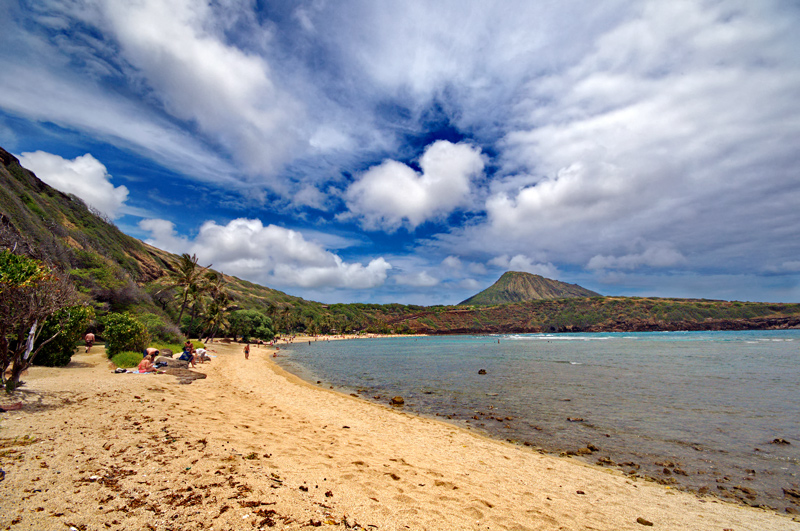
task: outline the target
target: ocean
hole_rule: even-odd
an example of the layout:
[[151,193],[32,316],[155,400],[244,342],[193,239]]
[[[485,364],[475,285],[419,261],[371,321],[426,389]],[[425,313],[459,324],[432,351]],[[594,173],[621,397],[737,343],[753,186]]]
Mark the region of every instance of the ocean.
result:
[[283,348],[277,361],[287,370],[311,382],[386,404],[395,396],[403,396],[403,410],[443,419],[497,438],[552,453],[568,455],[684,489],[790,512],[800,509],[800,478],[798,474],[800,459],[800,330],[760,331],[545,334],[395,338],[299,343]]

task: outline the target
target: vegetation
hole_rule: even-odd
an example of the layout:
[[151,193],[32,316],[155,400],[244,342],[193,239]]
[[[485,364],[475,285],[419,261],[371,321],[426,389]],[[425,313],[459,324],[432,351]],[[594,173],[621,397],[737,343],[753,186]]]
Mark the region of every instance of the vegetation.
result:
[[401,320],[412,330],[418,333],[471,333],[617,331],[694,330],[752,329],[800,326],[800,304],[775,304],[682,299],[606,297],[532,301],[492,306],[455,307],[426,310]]
[[58,310],[46,320],[42,330],[42,337],[56,337],[53,341],[43,346],[35,360],[36,365],[64,367],[68,364],[87,327],[93,320],[95,316],[94,310],[91,306],[77,305]]
[[234,339],[238,336],[242,338],[242,341],[247,342],[252,338],[270,341],[274,336],[271,319],[262,313],[255,310],[238,310],[231,313],[230,320],[230,331]]
[[125,368],[130,368],[137,367],[143,358],[142,352],[124,351],[114,355],[110,358],[112,362],[116,367]]
[[[4,249],[0,253],[0,366],[3,386],[7,392],[13,392],[19,384],[20,374],[31,365],[39,352],[62,333],[70,329],[70,313],[61,310],[78,302],[75,291],[69,280],[38,260],[18,255]],[[50,318],[49,326],[44,322]],[[7,377],[9,367],[12,373]]]
[[110,313],[103,319],[106,354],[110,358],[119,353],[126,351],[142,352],[147,346],[150,340],[149,334],[145,326],[129,313]]

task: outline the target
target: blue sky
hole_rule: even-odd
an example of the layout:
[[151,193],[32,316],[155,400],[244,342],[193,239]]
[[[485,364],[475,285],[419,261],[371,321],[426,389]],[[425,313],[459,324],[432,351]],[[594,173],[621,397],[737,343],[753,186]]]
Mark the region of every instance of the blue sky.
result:
[[612,295],[696,297],[732,300],[799,301],[800,293],[800,6],[791,2],[714,1],[422,2],[343,1],[273,2],[239,0],[35,1],[0,0],[0,143],[49,184],[79,196],[127,233],[169,251],[193,253],[216,269],[296,295],[325,302],[457,303],[491,284],[506,270],[528,271]]

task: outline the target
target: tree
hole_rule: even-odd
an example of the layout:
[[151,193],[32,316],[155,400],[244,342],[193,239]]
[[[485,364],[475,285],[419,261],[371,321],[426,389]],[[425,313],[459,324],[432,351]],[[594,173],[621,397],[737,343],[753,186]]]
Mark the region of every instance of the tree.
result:
[[194,254],[190,256],[188,253],[183,253],[179,258],[177,266],[177,270],[170,272],[168,276],[168,283],[165,289],[168,289],[177,287],[182,289],[181,296],[182,300],[179,315],[177,321],[180,324],[189,299],[190,293],[197,288],[202,276],[211,266],[202,267],[198,266],[198,258]]
[[238,310],[231,313],[230,319],[231,331],[234,338],[240,335],[245,342],[252,337],[264,340],[271,340],[274,336],[271,319],[264,314],[256,310]]
[[[70,312],[56,312],[78,302],[77,293],[66,275],[60,275],[40,261],[16,254],[4,249],[0,253],[0,364],[2,371],[2,385],[9,394],[18,387],[20,374],[29,367],[40,350],[56,338],[66,326]],[[58,322],[49,332],[44,325],[46,319],[51,316]],[[7,377],[9,366],[12,373]]]
[[219,330],[224,329],[230,325],[226,317],[228,309],[222,302],[212,301],[207,310],[205,322],[207,332],[207,336],[205,342],[213,341],[216,334]]
[[63,367],[69,363],[74,352],[88,325],[95,317],[94,309],[90,306],[84,305],[66,307],[57,311],[46,320],[42,330],[42,337],[57,336],[54,340],[42,348],[35,360],[35,365]]
[[207,271],[204,276],[204,291],[211,299],[210,303],[207,305],[205,315],[205,328],[207,335],[206,342],[213,339],[218,330],[229,326],[226,315],[230,308],[231,297],[224,287],[224,275],[213,271]]

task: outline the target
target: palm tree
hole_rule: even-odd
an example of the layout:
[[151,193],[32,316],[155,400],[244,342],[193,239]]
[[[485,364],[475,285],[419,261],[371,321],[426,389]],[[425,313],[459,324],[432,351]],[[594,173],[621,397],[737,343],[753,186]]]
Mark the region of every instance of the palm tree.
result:
[[182,303],[177,321],[180,326],[182,317],[187,305],[190,293],[196,290],[202,276],[211,266],[211,264],[205,267],[199,267],[197,257],[193,254],[183,253],[179,258],[176,270],[169,273],[168,284],[167,288],[178,287],[182,288]]
[[226,328],[229,326],[226,316],[229,309],[223,301],[212,301],[208,307],[205,321],[208,332],[205,342],[209,342],[213,340],[218,330]]
[[209,334],[207,340],[213,338],[219,328],[228,326],[225,315],[230,309],[231,298],[228,292],[224,288],[224,275],[213,271],[207,271],[203,278],[203,292],[211,297],[211,302],[208,304],[205,321]]

